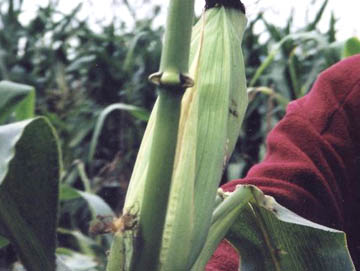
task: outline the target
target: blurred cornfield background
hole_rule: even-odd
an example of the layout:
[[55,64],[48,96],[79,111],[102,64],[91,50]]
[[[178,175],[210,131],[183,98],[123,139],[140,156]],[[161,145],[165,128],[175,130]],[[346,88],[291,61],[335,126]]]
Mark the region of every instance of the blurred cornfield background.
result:
[[[159,65],[163,27],[153,26],[152,22],[157,18],[162,7],[154,5],[152,14],[130,25],[120,17],[102,27],[100,31],[94,31],[87,21],[79,19],[77,15],[81,9],[81,4],[70,13],[64,14],[58,9],[57,1],[50,1],[47,6],[38,8],[36,16],[25,25],[19,19],[23,12],[22,0],[2,0],[0,4],[0,80],[7,80],[34,86],[36,90],[36,112],[49,118],[59,134],[64,162],[62,182],[66,186],[96,194],[105,200],[119,214],[148,116],[156,97],[155,87],[147,81],[148,75],[156,71]],[[328,1],[322,1],[314,17],[301,27],[294,27],[292,13],[282,27],[265,20],[263,12],[257,14],[249,21],[243,44],[250,99],[250,103],[236,150],[224,175],[222,182],[245,176],[250,167],[259,162],[264,156],[266,135],[284,115],[288,102],[305,95],[320,72],[344,57],[360,51],[358,39],[336,40],[337,25],[335,17],[331,16],[326,30],[320,31],[318,26]],[[61,197],[61,212],[59,218],[59,246],[64,254],[69,256],[69,266],[76,270],[103,270],[110,238],[90,237],[88,230],[91,213],[86,203],[77,197],[64,193]],[[12,248],[8,246],[0,250],[0,266],[8,266],[16,260]],[[120,5],[125,5],[131,12],[135,12],[130,1],[123,1]],[[260,22],[264,27],[264,32],[260,33],[254,29]]]

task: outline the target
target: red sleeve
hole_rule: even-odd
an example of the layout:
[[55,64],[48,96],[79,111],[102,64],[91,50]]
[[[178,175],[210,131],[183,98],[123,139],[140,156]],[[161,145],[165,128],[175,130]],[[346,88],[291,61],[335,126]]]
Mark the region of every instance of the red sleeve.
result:
[[[267,153],[263,162],[253,167],[244,179],[234,180],[221,187],[226,191],[233,191],[238,184],[253,184],[260,188],[264,193],[275,197],[278,202],[300,215],[308,219],[333,228],[343,230],[347,233],[349,247],[356,265],[356,255],[360,255],[360,197],[360,54],[342,61],[321,73],[310,92],[302,98],[292,102],[288,105],[286,115],[270,133],[267,138]],[[237,270],[238,255],[227,253],[228,246],[222,242],[207,266],[206,270]],[[216,259],[227,254],[231,256],[227,260],[228,267],[216,262]]]

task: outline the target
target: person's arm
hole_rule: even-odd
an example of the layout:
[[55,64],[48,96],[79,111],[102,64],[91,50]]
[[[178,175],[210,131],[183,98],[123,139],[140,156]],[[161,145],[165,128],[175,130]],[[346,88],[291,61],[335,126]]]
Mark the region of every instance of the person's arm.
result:
[[[225,191],[233,191],[238,184],[252,184],[257,186],[266,194],[273,196],[279,203],[305,218],[333,228],[343,230],[347,233],[349,246],[353,256],[360,254],[360,250],[356,251],[360,244],[360,221],[359,217],[360,211],[360,100],[360,54],[340,62],[323,72],[318,78],[309,94],[289,104],[286,115],[270,133],[267,138],[267,153],[263,162],[253,167],[244,179],[231,181],[222,187]],[[237,270],[238,257],[236,253],[228,253],[232,249],[224,240],[218,248],[207,266],[206,271],[221,270]]]

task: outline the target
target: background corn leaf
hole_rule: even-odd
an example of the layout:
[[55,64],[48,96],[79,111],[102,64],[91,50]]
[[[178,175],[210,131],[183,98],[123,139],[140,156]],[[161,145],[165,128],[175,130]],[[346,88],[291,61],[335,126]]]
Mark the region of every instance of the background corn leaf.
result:
[[1,236],[0,237],[0,248],[2,248],[8,245],[9,243],[9,241],[5,238]]
[[[62,265],[64,266],[63,268],[69,267],[72,271],[94,271],[98,270],[96,268],[98,264],[91,256],[82,254],[67,248],[58,248],[57,250],[58,260],[58,264],[61,260]],[[71,270],[69,269],[59,269],[56,271],[66,271]]]
[[[65,262],[62,258],[60,254],[56,259],[56,271],[76,271],[71,269],[66,265],[65,266]],[[19,262],[16,262],[12,267],[11,271],[27,271],[23,265]]]
[[114,213],[107,203],[100,197],[95,194],[94,194],[87,192],[81,191],[66,185],[61,185],[60,192],[60,200],[70,200],[78,198],[83,198],[81,199],[85,200],[89,207],[93,217],[94,219],[97,215],[106,216],[112,216],[116,215]]
[[[75,161],[84,161],[84,170],[88,176],[91,192],[101,197],[118,213],[122,210],[125,194],[146,123],[143,118],[122,110],[115,110],[107,116],[99,133],[96,150],[90,163],[88,159],[91,141],[99,115],[106,108],[115,103],[131,105],[150,111],[156,98],[155,87],[145,79],[158,67],[164,29],[157,24],[160,7],[148,0],[130,1],[114,1],[113,11],[130,9],[132,14],[147,5],[153,8],[143,19],[135,18],[131,24],[121,16],[107,16],[107,20],[96,25],[96,31],[82,15],[87,10],[77,7],[64,13],[57,0],[43,5],[36,5],[34,16],[27,21],[22,20],[28,11],[24,1],[5,0],[0,2],[0,80],[10,80],[33,86],[36,90],[36,113],[47,116],[59,133],[64,161],[63,183],[76,189],[62,194],[60,203],[59,222],[60,228],[70,230],[74,235],[58,230],[58,245],[88,255],[82,247],[78,233],[87,234],[89,223],[94,214],[90,206],[79,194],[78,190],[90,192]],[[295,20],[298,10],[289,13],[287,20],[280,25],[268,16],[271,10],[253,8],[257,6],[262,7],[261,3],[247,7],[250,17],[243,44],[247,79],[255,81],[250,93],[251,100],[236,149],[221,182],[246,176],[251,166],[261,161],[264,155],[266,134],[284,115],[287,102],[306,94],[320,71],[339,61],[344,55],[345,40],[339,38],[343,28],[337,23],[339,15],[335,9],[331,17],[326,16],[328,0],[310,1],[302,3],[309,11],[309,18],[300,25]],[[16,99],[10,100],[11,110],[4,112],[1,107],[7,108],[9,96],[0,95],[0,123],[8,123],[17,119],[17,110],[31,95],[22,94],[18,96],[15,90]],[[0,249],[0,268],[8,269],[17,259],[10,245]],[[100,271],[105,264],[106,258],[105,254],[109,247],[104,245],[103,236],[94,238],[97,244],[97,260]],[[347,53],[351,50],[348,41]],[[19,90],[20,85],[12,85]]]
[[15,83],[8,81],[0,81],[0,97],[1,95],[0,104],[0,124],[5,122],[10,118],[8,117],[13,117],[13,119],[18,121],[28,119],[34,117],[35,99],[35,89],[32,87],[27,85]]
[[347,40],[344,45],[343,54],[342,56],[345,58],[345,57],[349,57],[353,55],[358,54],[360,53],[360,40],[356,37],[352,37]]
[[56,262],[56,267],[57,267],[56,271],[71,271],[73,270],[69,269],[67,265],[65,265],[64,261],[59,257],[57,257]]
[[343,232],[314,223],[299,216],[277,203],[274,198],[263,194],[259,189],[251,185],[239,185],[235,191],[230,193],[220,191],[217,198],[218,203],[213,213],[211,228],[205,244],[196,262],[190,270],[203,270],[220,242],[225,238],[240,252],[240,271],[270,271],[289,270],[302,271],[306,270],[333,271],[342,270],[346,271],[355,270],[346,245],[346,238]]
[[264,195],[261,191],[254,187],[248,186],[253,195],[253,199],[241,210],[235,222],[231,227],[226,237],[231,243],[235,247],[240,251],[241,259],[241,271],[270,270],[292,270],[297,271],[310,270],[314,271],[318,270],[335,271],[342,270],[346,271],[355,270],[352,263],[346,244],[345,233],[314,223],[299,216],[277,203],[272,197]]
[[104,123],[109,114],[116,110],[127,111],[135,117],[144,121],[148,120],[150,114],[145,110],[136,106],[120,103],[115,103],[117,104],[112,104],[106,107],[100,114],[96,124],[90,145],[89,155],[88,159],[90,163],[91,162],[94,156],[95,152]]
[[[96,249],[98,245],[96,241],[93,239],[87,236],[80,231],[78,230],[69,230],[62,228],[58,228],[58,233],[60,234],[64,234],[69,235],[76,239],[77,243],[78,241],[79,251],[77,251],[90,256],[96,256]],[[57,254],[59,254],[59,251],[57,251]],[[60,253],[61,255],[61,250]]]
[[55,270],[55,255],[58,200],[58,182],[61,165],[59,148],[56,135],[53,128],[45,118],[37,118],[0,126],[0,225],[3,235],[11,241],[28,271],[37,270]]

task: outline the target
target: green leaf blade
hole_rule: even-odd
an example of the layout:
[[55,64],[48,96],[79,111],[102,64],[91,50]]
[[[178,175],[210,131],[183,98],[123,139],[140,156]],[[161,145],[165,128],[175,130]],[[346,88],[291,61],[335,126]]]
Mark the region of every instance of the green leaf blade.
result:
[[35,90],[33,87],[26,85],[15,83],[8,81],[0,81],[0,93],[1,97],[0,104],[0,123],[5,123],[13,113],[16,120],[20,121],[22,120],[29,119],[34,117],[35,107]]
[[131,114],[138,119],[145,121],[147,121],[149,117],[149,114],[145,109],[135,106],[122,103],[116,103],[108,106],[101,112],[97,121],[91,141],[88,159],[89,163],[93,160],[95,153],[96,148],[99,140],[100,135],[106,119],[113,111],[118,110],[123,111],[127,111]]
[[360,53],[360,41],[357,37],[353,37],[351,38],[350,38],[345,42],[342,55],[343,58],[349,57]]
[[227,239],[239,250],[242,258],[241,263],[241,271],[254,270],[292,270],[296,271],[307,270],[323,271],[327,270],[355,270],[346,245],[345,233],[312,222],[301,217],[277,203],[272,197],[266,196],[257,188],[254,192],[254,199],[250,205],[241,211],[236,221],[232,226],[227,235]]
[[6,236],[16,248],[21,260],[28,270],[55,270],[55,255],[58,200],[58,183],[61,166],[60,151],[58,146],[57,137],[50,123],[44,118],[33,119],[6,125],[0,127],[0,225]]
[[239,271],[269,271],[292,270],[296,271],[311,270],[320,271],[355,270],[347,247],[345,233],[310,221],[296,214],[277,203],[273,197],[267,196],[254,186],[248,185],[239,185],[235,191],[230,193],[222,191],[219,195],[225,199],[214,210],[212,225],[205,245],[196,263],[191,270],[203,270],[220,242],[224,237],[238,250],[241,258]]

